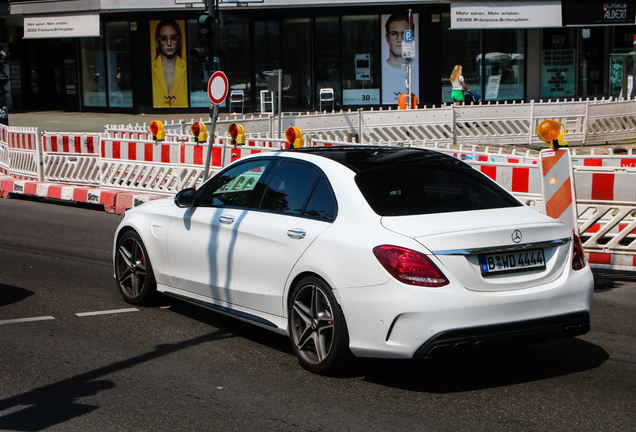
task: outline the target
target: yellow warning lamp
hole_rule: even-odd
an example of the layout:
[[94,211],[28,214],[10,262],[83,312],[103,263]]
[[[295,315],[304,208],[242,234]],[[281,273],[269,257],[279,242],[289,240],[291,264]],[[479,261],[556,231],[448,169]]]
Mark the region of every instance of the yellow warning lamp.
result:
[[207,142],[208,135],[206,129],[205,124],[202,122],[193,122],[193,123],[191,127],[191,133],[194,135],[196,142]]
[[293,126],[287,128],[285,134],[285,138],[289,144],[289,148],[300,148],[304,146],[304,141],[302,138],[302,133],[300,129]]
[[557,149],[560,147],[567,146],[568,144],[567,136],[565,126],[560,122],[550,119],[545,120],[537,126],[537,136],[549,145],[553,149]]
[[244,145],[246,140],[243,126],[239,124],[232,123],[228,128],[228,133],[232,140],[232,145]]
[[161,141],[165,140],[165,133],[163,123],[160,121],[152,121],[150,124],[149,128],[150,132],[153,136],[153,139],[157,141]]

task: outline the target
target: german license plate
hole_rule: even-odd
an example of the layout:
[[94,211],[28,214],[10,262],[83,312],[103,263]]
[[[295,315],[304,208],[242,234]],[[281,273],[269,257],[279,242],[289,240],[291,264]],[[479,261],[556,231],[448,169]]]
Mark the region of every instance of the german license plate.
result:
[[545,269],[545,259],[543,249],[536,249],[534,250],[529,250],[510,252],[506,252],[483,255],[479,256],[482,275],[486,276],[510,272]]

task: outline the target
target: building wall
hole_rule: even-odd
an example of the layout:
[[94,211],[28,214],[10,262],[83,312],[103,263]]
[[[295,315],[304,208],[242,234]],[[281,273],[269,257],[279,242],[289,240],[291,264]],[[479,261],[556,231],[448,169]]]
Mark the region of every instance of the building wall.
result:
[[[319,103],[320,88],[332,88],[335,94],[334,108],[342,110],[396,105],[383,94],[392,85],[394,94],[405,88],[401,71],[384,69],[390,47],[384,25],[391,14],[406,14],[410,8],[415,16],[415,39],[417,50],[411,83],[420,105],[433,106],[450,101],[449,77],[454,64],[462,64],[469,88],[481,94],[483,100],[519,100],[619,96],[623,82],[623,68],[632,76],[631,35],[636,32],[636,26],[600,26],[539,29],[450,30],[450,5],[446,2],[427,1],[389,2],[370,5],[367,1],[347,0],[347,7],[319,6],[310,7],[311,1],[300,1],[276,0],[286,2],[286,7],[269,2],[237,8],[222,7],[219,56],[220,67],[229,76],[231,89],[244,92],[246,112],[260,111],[261,91],[267,91],[272,71],[280,69],[291,78],[291,86],[283,92],[283,110],[313,110],[331,108],[331,102]],[[199,40],[197,18],[204,8],[203,2],[192,6],[172,0],[159,0],[151,4],[143,0],[78,0],[50,2],[11,2],[11,17],[6,17],[6,35],[2,35],[13,55],[11,67],[13,107],[21,110],[52,109],[146,113],[175,112],[208,112],[206,65],[186,53],[191,49],[208,44]],[[188,103],[184,106],[161,108],[153,99],[152,57],[157,49],[152,31],[154,24],[168,18],[177,20],[182,27],[183,59],[187,69]],[[75,12],[95,11],[99,13],[99,37],[23,39],[23,18],[33,14],[56,15]],[[368,58],[368,71],[364,66],[365,54]]]

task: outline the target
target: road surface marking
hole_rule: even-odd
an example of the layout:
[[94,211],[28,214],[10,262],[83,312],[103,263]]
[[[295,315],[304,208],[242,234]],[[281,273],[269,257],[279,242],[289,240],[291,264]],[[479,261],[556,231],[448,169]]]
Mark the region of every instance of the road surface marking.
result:
[[85,312],[80,313],[76,313],[76,316],[80,317],[91,316],[100,315],[115,314],[120,313],[135,312],[140,310],[136,308],[126,308],[128,309],[107,310],[103,311]]
[[0,320],[0,325],[5,324],[29,322],[48,320],[52,320],[56,319],[52,316],[40,316],[42,317],[22,318],[18,319]]

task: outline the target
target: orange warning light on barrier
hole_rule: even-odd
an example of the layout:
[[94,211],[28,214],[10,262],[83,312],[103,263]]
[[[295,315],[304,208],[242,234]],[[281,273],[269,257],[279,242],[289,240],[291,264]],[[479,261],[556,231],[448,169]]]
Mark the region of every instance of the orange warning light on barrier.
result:
[[245,135],[243,126],[239,124],[232,123],[228,128],[228,133],[232,140],[232,145],[245,145]]
[[300,148],[304,146],[304,141],[302,138],[302,133],[300,129],[293,126],[287,128],[285,134],[285,138],[289,144],[289,148]]
[[165,140],[165,133],[163,125],[164,124],[160,121],[153,121],[150,123],[149,130],[152,135],[153,135],[153,139],[157,141],[161,141]]
[[207,142],[208,135],[206,129],[205,124],[202,122],[194,122],[191,127],[191,132],[194,136],[196,141],[199,142]]
[[557,149],[560,147],[567,146],[568,142],[565,127],[562,123],[551,119],[545,120],[537,126],[537,135],[540,139],[548,144],[550,148]]

